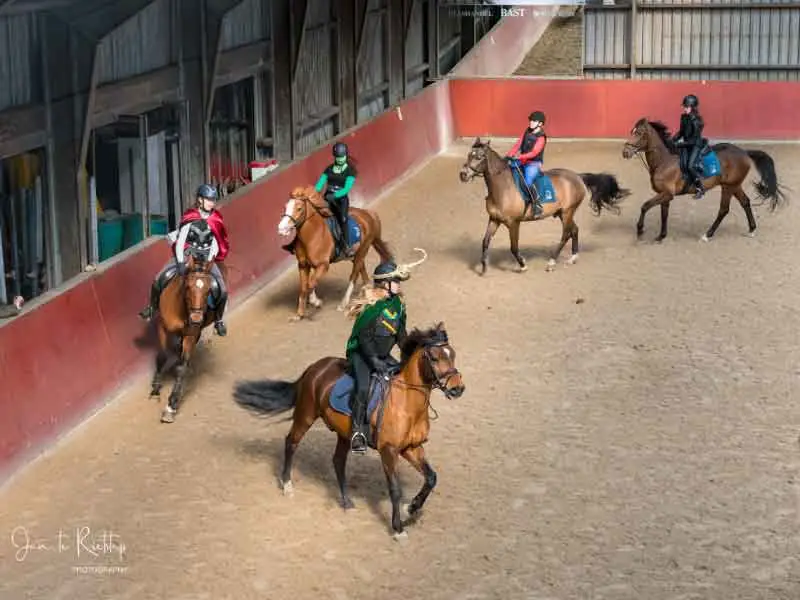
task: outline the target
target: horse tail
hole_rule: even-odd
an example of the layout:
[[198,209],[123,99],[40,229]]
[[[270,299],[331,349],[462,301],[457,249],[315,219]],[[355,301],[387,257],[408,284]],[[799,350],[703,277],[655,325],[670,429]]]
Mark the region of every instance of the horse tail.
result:
[[234,401],[242,407],[256,414],[263,415],[277,414],[288,411],[295,406],[297,398],[297,382],[274,380],[262,380],[258,381],[245,381],[237,383],[234,392]]
[[368,211],[374,221],[374,238],[372,242],[372,246],[379,255],[382,262],[393,261],[394,257],[393,253],[387,242],[382,239],[382,228],[380,219],[378,215],[372,211]]
[[591,206],[594,214],[599,216],[603,208],[605,208],[618,215],[621,213],[619,206],[620,201],[631,194],[631,191],[625,188],[621,188],[615,176],[607,173],[583,173],[579,175],[591,193]]
[[760,150],[747,150],[746,152],[753,162],[761,178],[754,186],[759,196],[763,199],[770,200],[770,209],[774,211],[786,198],[779,183],[775,167],[774,161],[770,155]]

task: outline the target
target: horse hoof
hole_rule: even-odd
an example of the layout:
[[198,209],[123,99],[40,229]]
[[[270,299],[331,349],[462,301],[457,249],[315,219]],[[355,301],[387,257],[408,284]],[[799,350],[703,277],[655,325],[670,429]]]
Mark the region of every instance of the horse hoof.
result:
[[569,265],[573,265],[577,262],[578,258],[578,254],[574,254],[570,256],[570,258],[565,263]]
[[337,305],[337,311],[340,312],[344,312],[344,311],[346,307],[341,304]]
[[555,270],[556,265],[556,261],[552,259],[550,259],[547,264],[546,268],[546,272],[551,272]]
[[355,506],[351,499],[348,497],[344,498],[340,501],[341,508],[346,511],[351,510],[355,508]]
[[756,237],[756,233],[755,231],[752,231],[745,233],[744,236],[750,238],[754,238]]
[[175,415],[176,411],[168,407],[163,410],[161,417],[161,423],[174,423],[175,419]]
[[698,241],[707,243],[710,242],[710,238],[706,235],[704,234],[700,239],[700,240]]
[[160,388],[155,388],[151,389],[150,394],[150,398],[159,398],[160,396],[161,388],[159,387]]
[[393,539],[398,542],[404,542],[408,540],[408,536],[407,532],[403,531],[401,532],[394,532],[393,535]]
[[293,484],[292,481],[286,481],[288,482],[283,482],[282,487],[282,491],[284,496],[293,496],[294,494]]
[[299,315],[293,315],[287,320],[290,322],[297,322],[301,321],[304,317]]
[[517,271],[519,273],[523,273],[527,271],[528,269],[527,265],[523,264],[521,265],[519,265]]

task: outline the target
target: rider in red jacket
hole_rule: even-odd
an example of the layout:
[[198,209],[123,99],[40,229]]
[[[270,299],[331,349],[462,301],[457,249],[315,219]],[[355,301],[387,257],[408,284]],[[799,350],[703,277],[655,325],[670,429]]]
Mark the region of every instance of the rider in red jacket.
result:
[[175,275],[182,269],[185,262],[185,251],[188,246],[187,240],[192,229],[192,224],[202,220],[206,223],[213,233],[214,239],[211,250],[211,259],[215,261],[210,271],[218,289],[217,320],[214,325],[218,335],[224,336],[228,333],[223,317],[228,297],[226,285],[218,265],[224,261],[230,249],[230,245],[222,214],[216,210],[217,194],[216,190],[212,185],[204,184],[197,189],[197,205],[183,213],[177,232],[173,232],[170,236],[173,241],[172,247],[174,256],[157,276],[151,289],[150,304],[138,314],[144,319],[149,320],[157,310],[160,294]]

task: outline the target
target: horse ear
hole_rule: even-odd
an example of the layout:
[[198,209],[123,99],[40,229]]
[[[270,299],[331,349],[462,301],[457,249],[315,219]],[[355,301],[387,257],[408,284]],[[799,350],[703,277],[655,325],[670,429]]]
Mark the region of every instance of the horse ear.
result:
[[481,144],[481,141],[479,136],[477,137],[476,137],[473,143],[473,146],[477,146]]
[[490,146],[491,142],[490,138],[489,140],[488,138],[486,142],[485,141],[486,146]]

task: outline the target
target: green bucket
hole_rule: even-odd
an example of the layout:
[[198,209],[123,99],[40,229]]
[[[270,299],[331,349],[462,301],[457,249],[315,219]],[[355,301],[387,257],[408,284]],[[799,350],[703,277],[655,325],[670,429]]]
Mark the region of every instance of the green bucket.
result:
[[98,240],[99,260],[104,261],[123,251],[124,223],[120,217],[115,218],[98,220]]
[[143,241],[144,237],[142,215],[138,213],[134,213],[121,216],[124,221],[124,235],[123,244],[125,250]]
[[150,235],[167,235],[168,231],[168,221],[166,217],[159,215],[151,215],[150,220]]

